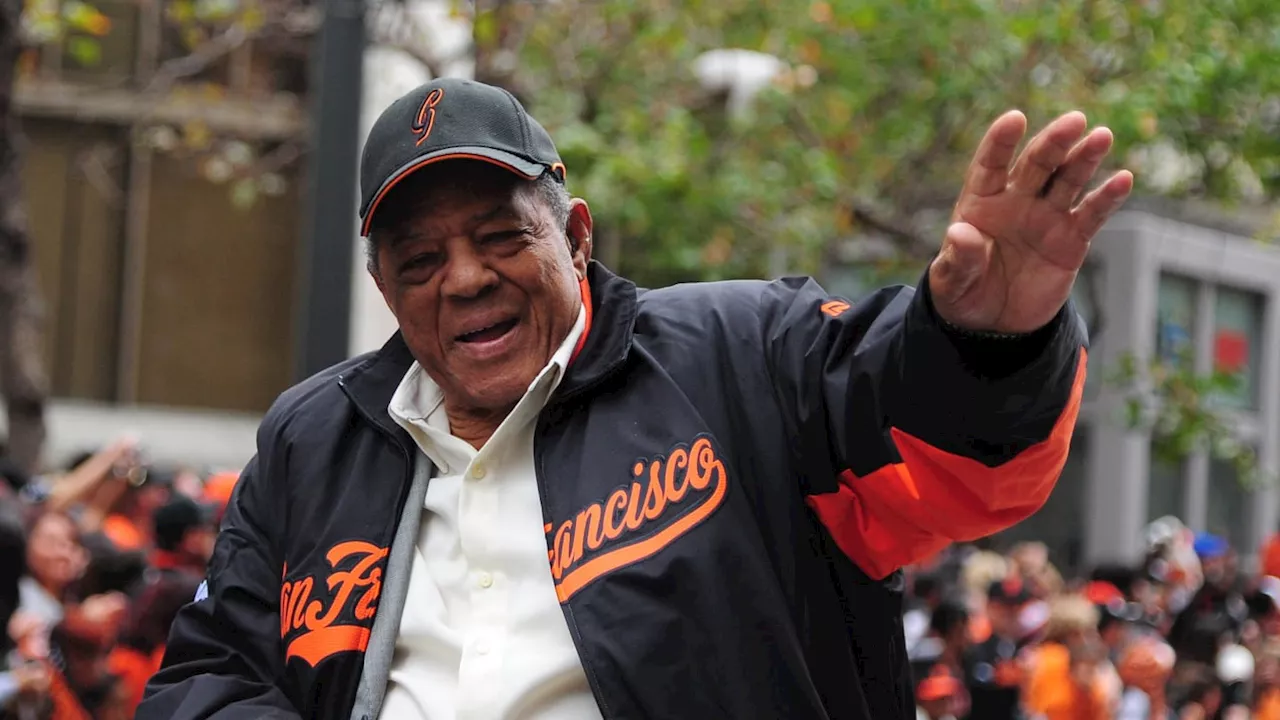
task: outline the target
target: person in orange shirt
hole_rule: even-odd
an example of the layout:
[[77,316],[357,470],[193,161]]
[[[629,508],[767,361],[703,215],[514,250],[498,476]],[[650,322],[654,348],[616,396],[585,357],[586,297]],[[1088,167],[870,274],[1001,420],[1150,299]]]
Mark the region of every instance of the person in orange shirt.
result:
[[1255,696],[1253,714],[1254,720],[1280,720],[1280,645],[1272,642],[1265,644],[1258,656],[1254,682],[1254,690]]
[[1269,576],[1280,577],[1280,532],[1271,535],[1263,544],[1260,550],[1260,570],[1262,575]]
[[136,465],[119,474],[121,482],[107,488],[118,494],[118,498],[110,504],[111,510],[103,519],[101,530],[120,551],[144,551],[152,545],[151,519],[156,510],[168,502],[172,494],[172,484],[177,473]]
[[1172,648],[1162,641],[1151,638],[1145,638],[1130,645],[1122,652],[1117,671],[1126,689],[1115,720],[1176,720],[1177,715],[1168,700],[1166,689],[1176,658]]
[[136,601],[121,633],[120,640],[112,650],[108,662],[111,672],[118,676],[125,689],[124,704],[131,718],[142,699],[147,681],[161,666],[169,628],[181,607],[192,599],[199,585],[201,578],[185,573],[163,573],[144,589]]
[[1032,651],[1028,666],[1028,678],[1024,699],[1027,710],[1050,720],[1111,720],[1113,711],[1107,692],[1107,674],[1112,670],[1106,655],[1106,649],[1097,634],[1098,610],[1088,599],[1079,595],[1065,595],[1052,601],[1043,644]]
[[1020,720],[1024,677],[1021,658],[1027,639],[1021,620],[1021,611],[1032,599],[1021,579],[1013,572],[1006,577],[991,584],[987,592],[986,615],[990,629],[989,636],[983,641],[973,643],[968,649],[965,660],[965,677],[971,704],[970,717],[994,720]]

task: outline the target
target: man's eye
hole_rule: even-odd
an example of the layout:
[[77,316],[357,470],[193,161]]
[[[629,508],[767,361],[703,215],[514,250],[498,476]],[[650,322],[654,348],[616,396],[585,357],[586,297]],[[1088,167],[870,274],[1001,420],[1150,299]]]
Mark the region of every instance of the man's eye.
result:
[[524,235],[524,231],[520,230],[513,230],[509,231],[498,232],[486,234],[482,238],[482,242],[489,244],[501,243],[516,240],[520,238]]
[[411,270],[430,267],[438,263],[439,259],[439,255],[435,253],[424,253],[411,258],[402,265],[402,270]]

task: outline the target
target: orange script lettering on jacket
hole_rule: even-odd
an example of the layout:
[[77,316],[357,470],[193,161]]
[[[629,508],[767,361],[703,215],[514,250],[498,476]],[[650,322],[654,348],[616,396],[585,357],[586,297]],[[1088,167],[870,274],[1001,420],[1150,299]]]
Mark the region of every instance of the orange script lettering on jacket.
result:
[[[285,658],[298,657],[314,667],[323,660],[338,653],[350,651],[362,652],[366,649],[370,634],[369,622],[374,616],[381,588],[382,569],[378,564],[388,555],[388,550],[363,541],[348,541],[336,545],[326,553],[326,559],[333,571],[323,580],[328,592],[321,592],[322,599],[313,599],[316,577],[309,576],[282,583],[280,602],[281,636],[287,643]],[[351,564],[349,569],[339,570],[339,565]],[[348,558],[354,558],[354,563],[348,563]]]
[[587,506],[570,519],[544,527],[549,536],[549,558],[560,601],[565,602],[582,588],[603,575],[656,554],[709,517],[722,503],[727,491],[728,480],[726,468],[707,436],[700,436],[690,445],[679,444],[666,455],[636,462],[631,470],[633,479],[629,486],[617,488],[605,499]]

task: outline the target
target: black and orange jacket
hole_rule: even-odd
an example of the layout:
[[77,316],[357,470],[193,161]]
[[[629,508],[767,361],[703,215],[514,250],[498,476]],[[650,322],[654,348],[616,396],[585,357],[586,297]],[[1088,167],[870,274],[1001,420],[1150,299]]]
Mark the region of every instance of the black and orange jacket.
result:
[[[975,337],[944,329],[933,312],[927,289],[889,288],[854,304],[828,295],[812,280],[737,281],[641,290],[592,262],[588,273],[591,317],[585,342],[535,426],[535,455],[551,573],[593,693],[605,718],[914,718],[912,686],[901,621],[904,583],[899,568],[954,541],[978,538],[1022,520],[1042,505],[1063,467],[1083,388],[1086,337],[1070,304],[1042,331],[1016,339]],[[150,683],[137,718],[348,718],[355,703],[384,580],[410,568],[387,566],[388,552],[411,485],[417,448],[388,415],[387,403],[413,360],[398,335],[380,350],[341,364],[284,393],[260,425],[258,452],[235,489],[209,569],[206,597],[185,607],[173,625],[163,667]]]

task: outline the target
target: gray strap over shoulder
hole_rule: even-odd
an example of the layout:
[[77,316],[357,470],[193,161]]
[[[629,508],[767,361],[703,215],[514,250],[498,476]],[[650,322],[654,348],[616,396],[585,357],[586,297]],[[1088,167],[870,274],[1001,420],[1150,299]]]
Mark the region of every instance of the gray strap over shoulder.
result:
[[390,550],[377,611],[366,652],[363,667],[351,716],[351,720],[377,720],[385,697],[390,670],[408,590],[412,561],[422,517],[427,486],[434,469],[432,463],[421,453],[415,453],[414,471],[409,493]]

